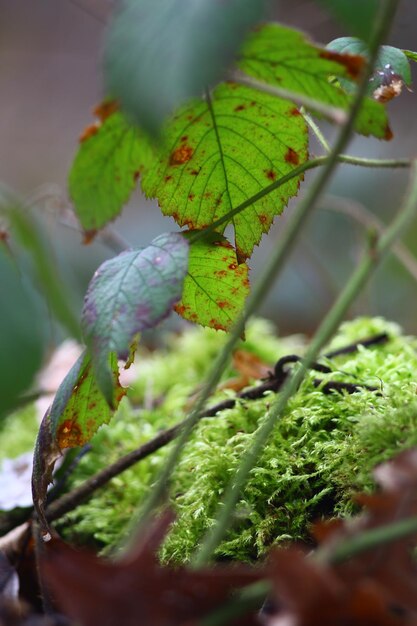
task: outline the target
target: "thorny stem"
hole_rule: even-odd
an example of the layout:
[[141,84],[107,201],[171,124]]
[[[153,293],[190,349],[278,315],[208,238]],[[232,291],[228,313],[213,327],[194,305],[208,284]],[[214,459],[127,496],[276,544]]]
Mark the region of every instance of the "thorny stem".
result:
[[[301,200],[269,265],[249,297],[246,309],[233,328],[232,335],[225,347],[214,370],[220,376],[220,366],[227,362],[227,356],[231,351],[242,332],[249,317],[257,308],[269,290],[305,221],[325,188],[338,162],[338,155],[343,151],[349,140],[363,100],[366,94],[369,79],[372,74],[377,58],[380,43],[385,38],[397,7],[399,0],[385,0],[381,5],[369,46],[369,62],[363,74],[347,120],[340,132],[326,165],[321,173],[313,182],[305,197]],[[302,366],[285,386],[279,398],[271,409],[269,416],[258,430],[252,445],[243,459],[234,478],[226,490],[224,500],[218,511],[216,522],[206,535],[192,562],[194,567],[200,567],[209,560],[230,525],[234,510],[242,489],[255,462],[262,450],[279,416],[305,376],[306,367]],[[369,253],[342,293],[321,326],[307,354],[307,365],[317,357],[320,349],[333,333],[348,307],[357,294],[376,263],[377,256]],[[406,215],[408,224],[414,205],[410,202],[390,229],[390,236],[387,241],[388,232],[376,247],[379,253],[386,252],[388,248],[380,248],[382,241],[392,243],[399,231],[399,221],[402,225],[401,216]],[[412,192],[409,197],[414,200]],[[417,187],[411,191],[417,192]]]
[[203,544],[194,560],[194,565],[201,565],[209,558],[223,537],[230,524],[234,508],[250,472],[263,449],[277,421],[286,407],[289,400],[299,387],[305,377],[306,369],[317,357],[322,347],[330,338],[375,268],[381,260],[390,250],[394,242],[405,230],[415,216],[417,209],[417,161],[413,164],[411,185],[403,206],[396,218],[383,235],[368,252],[352,275],[350,279],[318,329],[305,356],[303,363],[284,387],[280,395],[271,407],[269,414],[254,436],[253,443],[243,458],[233,481],[226,490],[223,507],[219,509],[217,520],[212,531],[208,533]]

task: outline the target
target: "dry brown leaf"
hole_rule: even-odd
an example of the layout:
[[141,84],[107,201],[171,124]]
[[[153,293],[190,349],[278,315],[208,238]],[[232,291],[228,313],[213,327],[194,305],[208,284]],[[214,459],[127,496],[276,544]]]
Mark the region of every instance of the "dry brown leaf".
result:
[[[215,566],[196,571],[185,568],[161,567],[155,555],[172,518],[165,516],[144,535],[134,551],[122,560],[115,562],[106,561],[86,552],[78,551],[56,538],[45,545],[45,554],[41,563],[42,575],[57,604],[64,613],[84,626],[136,626],[140,624],[147,626],[191,626],[227,601],[234,591],[260,579],[262,574],[255,568],[242,565]],[[230,623],[236,626],[254,626],[258,623],[253,613]]]

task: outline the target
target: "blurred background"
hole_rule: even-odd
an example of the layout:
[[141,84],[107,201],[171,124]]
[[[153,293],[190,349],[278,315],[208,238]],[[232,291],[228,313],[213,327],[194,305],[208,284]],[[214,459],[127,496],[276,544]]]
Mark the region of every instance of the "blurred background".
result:
[[[100,58],[102,41],[113,2],[108,0],[0,0],[0,82],[1,104],[0,127],[0,179],[38,209],[49,239],[53,244],[57,263],[79,311],[87,284],[99,263],[113,255],[113,251],[98,241],[88,246],[82,245],[81,234],[61,214],[67,203],[66,179],[82,130],[93,122],[91,109],[102,97]],[[384,223],[390,221],[398,207],[407,184],[407,170],[365,169],[344,165],[339,167],[326,196],[321,202],[301,236],[284,272],[259,312],[276,323],[280,332],[313,332],[360,257],[365,245],[367,228],[364,224],[376,218]],[[397,249],[398,254],[383,263],[350,314],[382,315],[398,322],[409,332],[417,333],[417,222],[407,235],[403,248]],[[355,138],[349,149],[350,154],[384,158],[416,157],[417,141],[417,93],[404,92],[402,96],[388,105],[394,139],[387,143],[375,139]],[[134,246],[146,245],[160,233],[177,229],[174,220],[161,215],[156,203],[147,201],[136,191],[129,204],[112,227]],[[274,19],[306,31],[313,40],[324,44],[347,33],[311,0],[282,0],[273,2]],[[413,0],[402,0],[388,44],[413,50],[417,50],[417,3]],[[284,216],[277,218],[269,235],[264,238],[250,261],[252,282],[279,239],[283,224],[293,208],[291,203]],[[315,173],[309,173],[300,190],[306,189]],[[320,124],[331,140],[335,130]],[[322,153],[313,141],[312,153]],[[412,75],[417,86],[416,63]]]

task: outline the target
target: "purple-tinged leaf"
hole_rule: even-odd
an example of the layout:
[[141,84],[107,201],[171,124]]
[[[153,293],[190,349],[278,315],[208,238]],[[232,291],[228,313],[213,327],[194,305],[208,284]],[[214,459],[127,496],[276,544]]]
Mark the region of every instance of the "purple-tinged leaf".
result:
[[153,327],[168,316],[174,304],[181,298],[183,283],[188,267],[188,243],[181,234],[172,233],[159,236],[147,247],[143,249],[127,251],[101,265],[90,283],[85,299],[82,317],[82,324],[85,340],[91,351],[98,384],[110,405],[113,405],[113,380],[108,364],[108,353],[114,353],[120,358],[127,360],[131,344],[140,332]]

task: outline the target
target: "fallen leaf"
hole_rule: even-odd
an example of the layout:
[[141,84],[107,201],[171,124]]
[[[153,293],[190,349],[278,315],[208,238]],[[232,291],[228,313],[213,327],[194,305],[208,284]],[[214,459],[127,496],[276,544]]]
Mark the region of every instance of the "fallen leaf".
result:
[[[237,590],[260,579],[262,573],[254,567],[243,565],[220,565],[192,571],[186,567],[163,567],[158,563],[156,552],[172,520],[171,515],[165,515],[142,535],[135,549],[120,561],[106,561],[86,552],[76,550],[55,537],[47,544],[40,564],[43,578],[61,610],[72,619],[84,626],[136,626],[140,624],[152,626],[191,626],[223,604]],[[227,623],[236,626],[254,626],[259,623],[253,612]]]

